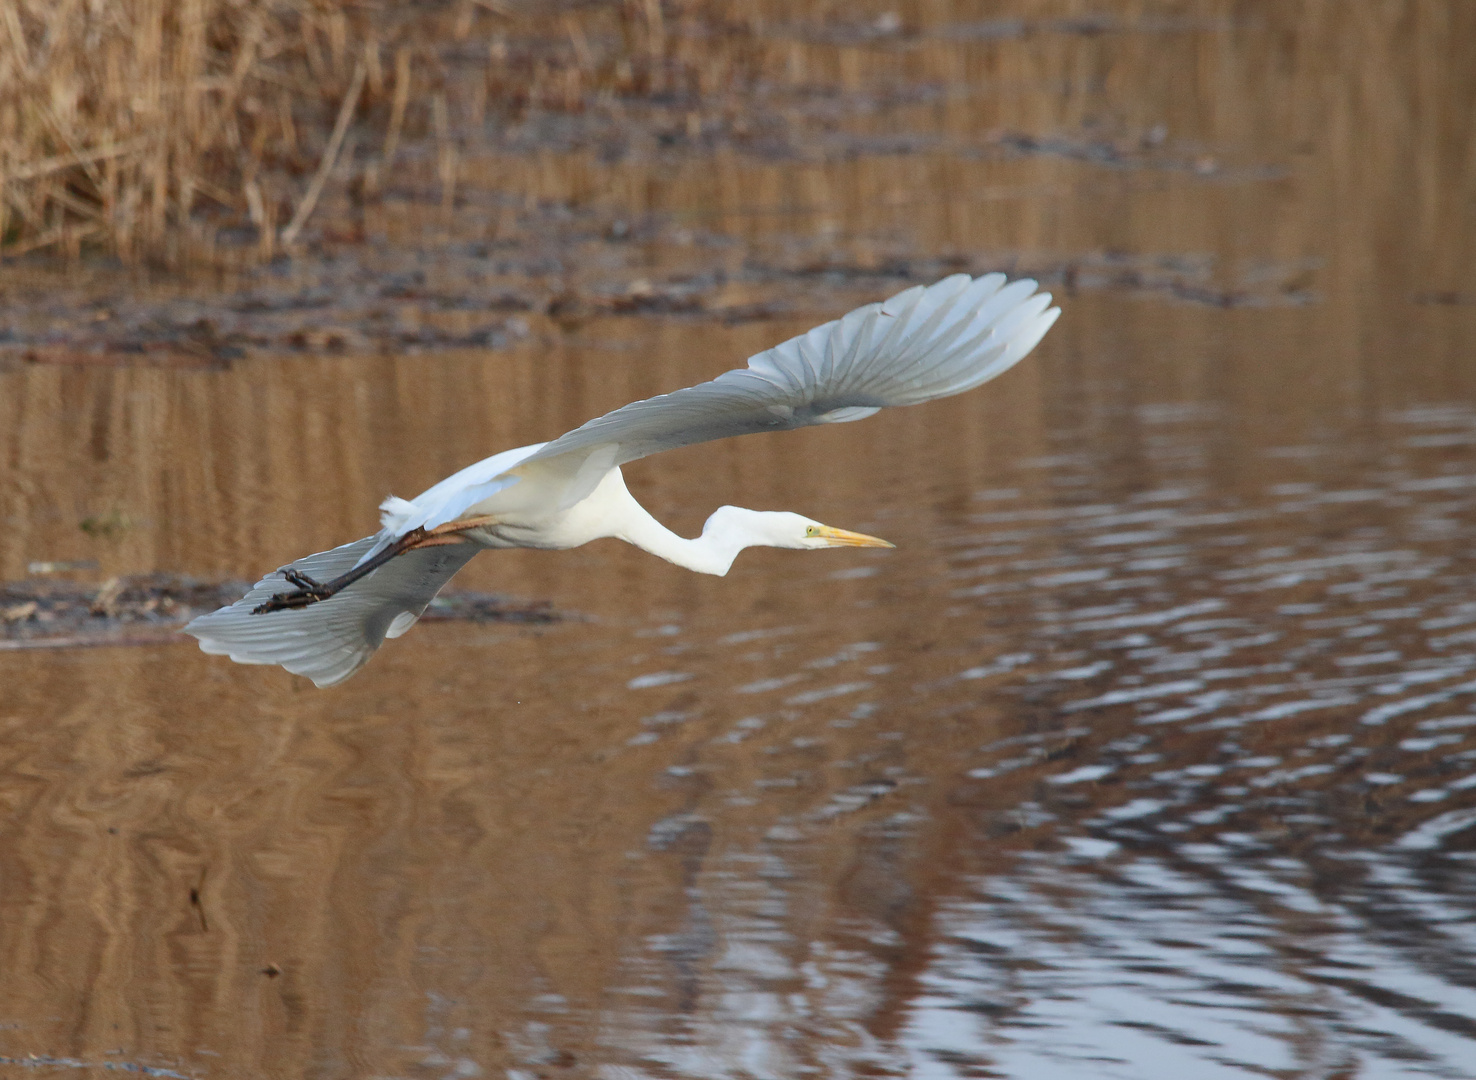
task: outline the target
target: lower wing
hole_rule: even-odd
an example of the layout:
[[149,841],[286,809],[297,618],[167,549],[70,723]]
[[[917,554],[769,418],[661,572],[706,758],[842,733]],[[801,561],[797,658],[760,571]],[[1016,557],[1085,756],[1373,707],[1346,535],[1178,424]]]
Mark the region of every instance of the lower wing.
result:
[[276,593],[293,589],[282,573],[289,568],[324,582],[352,570],[378,538],[368,538],[302,558],[263,577],[240,601],[190,621],[184,631],[198,638],[203,652],[227,656],[240,663],[280,665],[290,672],[307,676],[320,688],[342,682],[366,663],[386,637],[398,637],[412,626],[438,592],[480,549],[468,543],[417,549],[404,553],[327,600],[300,608],[253,615],[251,610]]

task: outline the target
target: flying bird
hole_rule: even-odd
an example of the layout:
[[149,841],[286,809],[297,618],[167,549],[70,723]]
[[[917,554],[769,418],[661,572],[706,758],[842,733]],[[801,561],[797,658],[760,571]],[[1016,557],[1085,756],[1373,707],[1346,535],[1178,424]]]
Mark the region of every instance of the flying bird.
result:
[[341,682],[361,668],[384,641],[408,631],[446,582],[483,548],[571,549],[600,538],[618,538],[692,571],[724,576],[740,551],[751,546],[803,549],[893,546],[878,538],[831,527],[797,514],[721,506],[707,519],[701,537],[689,540],[673,534],[637,503],[624,484],[621,465],[665,450],[743,434],[859,420],[885,407],[915,404],[962,393],[1008,370],[1035,346],[1061,313],[1031,279],[1013,281],[996,272],[976,278],[961,274],[872,303],[750,358],[746,368],[733,369],[708,382],[626,405],[552,440],[501,452],[447,477],[411,501],[390,496],[381,505],[381,530],[375,535],[297,560],[263,577],[240,601],[194,619],[185,628],[206,652],[253,664],[278,664],[325,687]]

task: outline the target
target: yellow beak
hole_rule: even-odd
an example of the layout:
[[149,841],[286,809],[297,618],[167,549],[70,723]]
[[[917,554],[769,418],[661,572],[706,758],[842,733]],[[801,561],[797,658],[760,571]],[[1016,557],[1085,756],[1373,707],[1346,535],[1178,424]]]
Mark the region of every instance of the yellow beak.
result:
[[827,546],[845,546],[895,548],[893,544],[877,537],[822,525],[817,531],[819,536],[827,542]]

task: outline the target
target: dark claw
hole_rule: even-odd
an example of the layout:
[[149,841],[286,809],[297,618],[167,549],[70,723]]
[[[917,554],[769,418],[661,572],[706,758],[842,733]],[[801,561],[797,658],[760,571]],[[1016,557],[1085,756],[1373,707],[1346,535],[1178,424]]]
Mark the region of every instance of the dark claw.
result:
[[262,614],[280,610],[301,608],[332,596],[335,591],[296,569],[287,569],[282,574],[288,583],[297,587],[294,591],[275,594],[268,600],[253,609],[252,614]]
[[284,571],[284,577],[287,582],[295,586],[302,591],[310,591],[315,592],[324,588],[321,584],[309,576],[293,568],[290,568]]
[[319,601],[322,597],[311,591],[303,589],[299,589],[292,592],[275,594],[268,600],[252,609],[252,614],[262,614],[281,610],[301,608]]
[[417,528],[377,554],[372,558],[326,583],[321,583],[298,570],[289,568],[281,572],[286,582],[296,587],[293,591],[275,594],[263,603],[252,609],[252,614],[263,614],[282,610],[303,608],[336,595],[341,590],[364,577],[396,556],[414,548],[426,539],[425,530]]

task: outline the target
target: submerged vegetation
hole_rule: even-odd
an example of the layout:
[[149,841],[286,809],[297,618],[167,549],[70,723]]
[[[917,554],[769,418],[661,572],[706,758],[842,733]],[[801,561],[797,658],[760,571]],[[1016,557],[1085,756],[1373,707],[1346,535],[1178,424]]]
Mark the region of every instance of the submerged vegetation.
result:
[[242,264],[260,260],[299,240],[334,167],[343,163],[355,198],[370,198],[409,138],[432,138],[443,198],[455,198],[459,131],[479,128],[494,113],[515,117],[530,109],[573,112],[640,97],[677,100],[708,96],[746,80],[754,67],[757,18],[742,6],[631,0],[575,8],[484,0],[406,6],[324,0],[139,0],[129,3],[86,3],[75,0],[0,0],[0,256],[50,248],[74,256],[85,247],[107,251],[125,262]]

